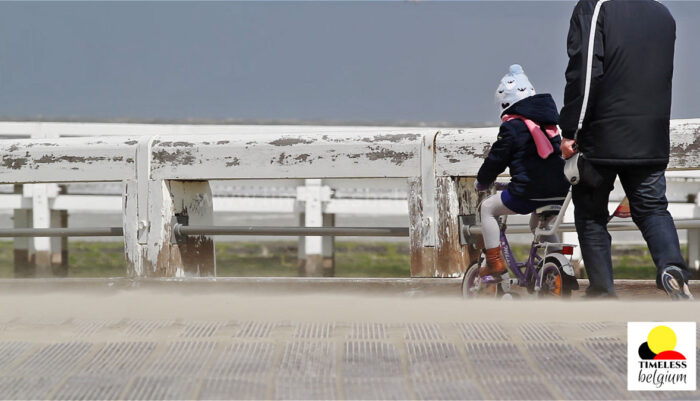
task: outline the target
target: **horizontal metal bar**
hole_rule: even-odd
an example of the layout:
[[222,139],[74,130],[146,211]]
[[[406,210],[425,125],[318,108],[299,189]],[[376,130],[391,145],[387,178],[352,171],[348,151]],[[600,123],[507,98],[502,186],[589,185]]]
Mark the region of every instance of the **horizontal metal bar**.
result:
[[409,229],[406,227],[276,227],[254,226],[183,226],[177,223],[174,228],[175,235],[248,235],[271,236],[366,236],[389,237],[409,237]]
[[[408,237],[409,233],[408,228],[404,227],[282,227],[238,226],[184,226],[177,224],[174,228],[176,235],[247,235],[270,236],[366,236],[389,237]],[[0,237],[59,237],[108,236],[123,236],[123,227],[80,227],[78,228],[34,228],[0,229]]]
[[0,229],[0,237],[64,237],[109,236],[123,236],[123,227],[72,227],[70,228],[26,228],[4,229]]
[[[609,231],[637,231],[638,229],[635,223],[630,221],[631,222],[619,222],[609,223],[607,227]],[[700,228],[700,219],[679,219],[674,221],[676,229],[691,229]],[[522,233],[531,233],[529,225],[521,224],[516,225],[507,225],[507,233],[511,233],[515,234]],[[569,232],[575,232],[576,230],[574,223],[566,223],[560,225],[558,231]],[[475,225],[473,226],[467,226],[467,233],[474,235],[481,235],[482,231],[481,226]]]
[[[278,227],[256,226],[183,226],[176,223],[174,230],[176,235],[239,235],[262,236],[365,236],[388,237],[409,237],[409,231],[408,227]],[[0,237],[75,237],[98,236],[123,236],[123,227],[73,227],[71,228],[30,228],[0,229]],[[633,222],[616,222],[608,224],[608,231],[635,231],[639,229]],[[679,219],[675,221],[676,229],[691,229],[700,228],[700,219]],[[531,233],[528,225],[519,224],[508,226],[507,232],[512,234],[523,233]],[[474,226],[464,226],[468,234],[475,235],[482,235],[481,226]],[[570,232],[575,232],[575,225],[571,223],[560,224],[559,231]]]

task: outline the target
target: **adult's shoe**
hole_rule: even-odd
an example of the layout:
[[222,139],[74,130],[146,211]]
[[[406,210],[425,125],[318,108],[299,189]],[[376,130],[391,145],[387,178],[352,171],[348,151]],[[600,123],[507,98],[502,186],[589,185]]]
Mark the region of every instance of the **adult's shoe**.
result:
[[675,266],[669,266],[664,268],[661,274],[661,282],[664,289],[672,300],[692,300],[693,296],[690,292],[688,284],[681,269]]

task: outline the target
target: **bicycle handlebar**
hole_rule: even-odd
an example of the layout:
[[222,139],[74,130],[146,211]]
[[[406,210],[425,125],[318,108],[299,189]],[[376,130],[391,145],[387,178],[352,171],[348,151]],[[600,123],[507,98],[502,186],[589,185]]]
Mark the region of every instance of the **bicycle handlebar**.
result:
[[508,183],[502,182],[494,182],[494,189],[498,191],[502,191],[507,189],[508,185]]

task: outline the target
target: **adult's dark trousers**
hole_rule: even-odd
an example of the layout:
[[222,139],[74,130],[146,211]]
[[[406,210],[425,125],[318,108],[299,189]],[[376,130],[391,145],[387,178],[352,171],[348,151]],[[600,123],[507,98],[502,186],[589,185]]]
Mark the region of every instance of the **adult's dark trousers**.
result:
[[680,267],[688,279],[690,275],[682,255],[677,233],[673,219],[667,209],[668,204],[666,196],[665,166],[613,166],[593,165],[590,172],[592,182],[575,185],[572,190],[572,198],[575,208],[575,222],[586,270],[590,283],[586,291],[586,296],[615,296],[613,281],[613,269],[611,255],[611,237],[607,230],[609,193],[613,190],[615,179],[618,176],[629,201],[632,217],[646,241],[657,271],[657,287],[662,288],[660,284],[660,272],[666,267],[672,265]]

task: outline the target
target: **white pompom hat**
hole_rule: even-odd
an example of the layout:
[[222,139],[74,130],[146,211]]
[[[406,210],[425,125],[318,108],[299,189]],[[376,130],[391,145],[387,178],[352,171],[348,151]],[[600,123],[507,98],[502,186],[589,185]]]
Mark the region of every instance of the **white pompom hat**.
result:
[[495,100],[501,114],[507,110],[511,106],[517,102],[525,98],[536,94],[535,90],[528,78],[525,74],[523,68],[518,64],[514,64],[509,67],[509,72],[501,80],[495,94]]

